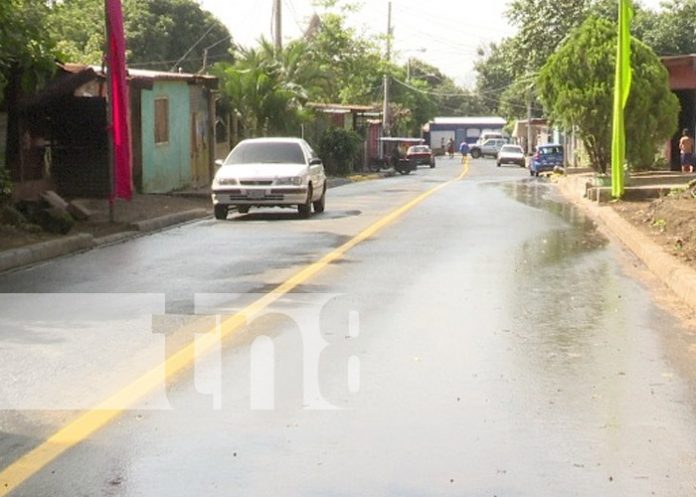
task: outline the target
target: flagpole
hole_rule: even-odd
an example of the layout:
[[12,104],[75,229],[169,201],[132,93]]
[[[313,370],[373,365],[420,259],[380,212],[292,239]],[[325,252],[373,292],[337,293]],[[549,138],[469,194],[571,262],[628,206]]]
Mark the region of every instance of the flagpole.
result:
[[[108,168],[109,196],[109,223],[115,223],[115,177],[114,170],[115,166],[114,155],[113,114],[112,106],[113,92],[113,85],[110,75],[105,72],[104,75],[107,81],[107,97],[106,101],[107,121],[106,126],[108,138]],[[108,0],[104,0],[105,23],[106,31],[106,56],[107,62],[106,66],[108,72],[110,64],[108,62],[111,56],[111,32],[109,16]]]
[[623,196],[625,189],[625,174],[624,167],[626,148],[625,123],[625,109],[630,91],[632,77],[630,55],[630,44],[631,40],[630,27],[632,12],[630,0],[618,0],[619,6],[619,11],[617,35],[616,65],[614,95],[612,127],[612,159],[611,163],[612,179],[612,196],[617,199]]
[[129,121],[128,108],[129,103],[127,81],[127,70],[125,64],[126,45],[123,27],[123,16],[121,0],[105,0],[108,43],[107,57],[108,101],[109,111],[108,115],[110,136],[110,166],[109,173],[111,194],[110,201],[112,210],[116,198],[130,200],[133,192]]

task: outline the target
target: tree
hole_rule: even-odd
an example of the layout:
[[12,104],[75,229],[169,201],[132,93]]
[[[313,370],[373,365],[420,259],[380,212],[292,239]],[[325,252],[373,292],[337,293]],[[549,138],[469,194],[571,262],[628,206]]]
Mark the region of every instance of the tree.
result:
[[474,63],[474,68],[477,74],[476,83],[476,93],[486,109],[485,114],[497,114],[501,104],[501,95],[511,86],[515,79],[516,72],[513,68],[513,63],[509,56],[511,47],[514,43],[513,38],[508,38],[497,44],[492,42],[488,47],[483,47],[478,50],[478,60]]
[[44,0],[3,0],[3,5],[0,9],[0,105],[3,101],[4,89],[12,77],[17,76],[23,88],[29,91],[39,84],[54,71],[53,44],[44,27],[48,8]]
[[[576,126],[594,168],[604,173],[610,163],[612,108],[615,62],[616,58],[616,26],[607,20],[591,16],[566,41],[549,59],[537,78],[537,89],[549,116],[566,129]],[[631,43],[631,62],[633,69],[632,87],[626,110],[627,161],[634,166],[652,164],[658,144],[671,137],[677,126],[679,107],[677,99],[669,89],[667,72],[654,53],[648,46],[634,38]]]
[[[308,118],[304,113],[303,105],[307,100],[307,94],[302,86],[286,79],[278,59],[262,49],[240,49],[234,65],[222,63],[215,66],[213,72],[221,79],[223,91],[231,109],[240,116],[240,123],[245,137],[251,137],[273,135],[298,135],[301,123]],[[262,41],[262,46],[268,42]]]
[[[553,53],[567,38],[572,31],[583,23],[590,14],[616,21],[617,15],[617,0],[513,0],[506,11],[506,16],[512,25],[518,27],[518,33],[514,36],[479,50],[479,58],[475,65],[477,76],[477,92],[488,104],[492,113],[498,113],[510,119],[526,116],[528,101],[530,97],[530,82]],[[639,3],[635,5],[635,13],[632,31],[634,35],[640,38],[653,29],[655,13],[642,8]],[[535,93],[531,93],[532,117],[542,117],[542,107]]]
[[321,69],[319,62],[312,58],[306,56],[308,45],[306,41],[301,39],[292,41],[286,45],[282,50],[278,51],[273,43],[263,37],[259,43],[260,54],[268,63],[275,66],[279,76],[287,87],[294,87],[297,94],[302,96],[302,103],[309,101],[322,102],[330,90],[332,83],[332,76]]
[[[208,48],[207,58],[208,64],[228,57],[232,44],[231,37],[225,26],[210,13],[204,10],[193,0],[123,0],[125,32],[127,39],[127,63],[136,66],[140,65],[167,71],[176,64],[186,72],[198,72],[203,66],[206,48]],[[65,60],[94,64],[102,63],[105,26],[103,0],[63,0],[52,7],[49,19],[49,30]]]
[[574,28],[580,25],[588,15],[591,0],[512,0],[506,12],[506,16],[512,25],[518,28],[518,33],[514,38],[515,42],[510,45],[510,55],[515,76],[528,72],[534,72],[544,65],[549,56]]
[[675,55],[696,53],[696,0],[670,0],[663,3],[661,12],[649,19],[642,35],[643,41],[647,44],[659,55]]
[[342,14],[324,13],[318,19],[316,28],[307,41],[307,57],[315,61],[323,73],[332,75],[331,84],[324,98],[324,102],[361,104],[371,104],[380,99],[384,62],[378,47],[373,41],[359,34],[353,29],[346,26],[346,19]]

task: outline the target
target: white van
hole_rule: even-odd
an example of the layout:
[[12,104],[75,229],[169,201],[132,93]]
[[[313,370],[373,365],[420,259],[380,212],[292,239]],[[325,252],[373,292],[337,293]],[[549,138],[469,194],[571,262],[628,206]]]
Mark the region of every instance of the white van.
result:
[[505,137],[501,132],[497,132],[487,131],[481,134],[478,139],[476,143],[476,145],[482,145],[482,144],[490,139],[505,139]]

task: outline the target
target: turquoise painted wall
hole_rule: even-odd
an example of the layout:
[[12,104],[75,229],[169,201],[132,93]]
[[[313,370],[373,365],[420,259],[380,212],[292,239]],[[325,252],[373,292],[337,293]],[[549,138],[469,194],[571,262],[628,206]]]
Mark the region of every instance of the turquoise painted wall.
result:
[[[156,81],[152,90],[142,90],[142,152],[143,158],[142,189],[143,193],[165,193],[188,186],[192,183],[190,155],[190,97],[189,86],[186,81],[176,82]],[[164,97],[168,98],[169,104],[169,141],[165,143],[155,144],[155,126],[154,122],[155,108],[155,99]]]

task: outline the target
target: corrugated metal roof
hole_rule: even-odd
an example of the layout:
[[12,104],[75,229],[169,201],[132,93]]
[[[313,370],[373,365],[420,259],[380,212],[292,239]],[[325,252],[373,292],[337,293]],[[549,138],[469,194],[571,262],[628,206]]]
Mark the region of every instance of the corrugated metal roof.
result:
[[503,126],[507,124],[506,120],[500,117],[492,116],[483,116],[481,117],[435,117],[433,121],[430,121],[434,124],[449,125],[472,125],[495,126]]
[[163,81],[161,80],[178,81],[185,81],[189,82],[194,81],[216,81],[217,77],[205,74],[195,74],[187,73],[169,72],[128,68],[128,73],[131,78],[138,79],[149,79]]
[[685,54],[683,55],[664,56],[660,57],[660,60],[664,62],[677,61],[688,61],[696,59],[696,54]]
[[[218,78],[207,74],[196,74],[159,71],[143,69],[127,68],[127,72],[130,79],[136,79],[156,81],[179,81],[194,82],[198,81],[203,82],[216,82]],[[71,63],[65,63],[58,66],[67,72],[76,74],[87,71],[92,71],[98,76],[103,77],[104,73],[101,66],[97,65],[90,65]]]
[[313,108],[327,112],[339,113],[354,112],[369,112],[377,110],[374,106],[360,105],[331,104],[321,103],[315,103],[311,102],[306,105]]

